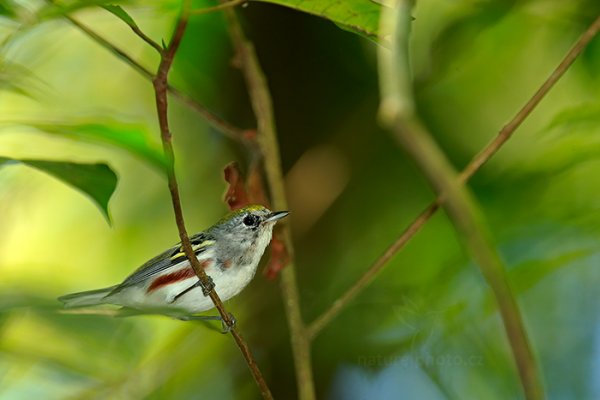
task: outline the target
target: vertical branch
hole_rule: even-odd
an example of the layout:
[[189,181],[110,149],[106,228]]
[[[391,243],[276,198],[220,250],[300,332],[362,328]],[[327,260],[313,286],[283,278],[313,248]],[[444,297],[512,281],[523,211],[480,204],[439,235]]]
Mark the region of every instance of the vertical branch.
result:
[[[499,151],[552,88],[566,72],[600,30],[600,17],[598,17],[586,30],[580,37],[549,76],[526,103],[500,131],[493,140],[489,143],[477,154],[460,174],[461,182],[466,182],[493,156]],[[436,213],[440,206],[441,199],[439,197],[425,209],[419,215],[365,272],[358,280],[311,323],[308,328],[311,338],[317,335],[367,286],[374,280],[380,271],[386,267],[388,261],[407,244],[427,221]]]
[[383,120],[389,127],[398,142],[413,158],[442,199],[443,205],[460,235],[464,245],[480,268],[481,272],[494,293],[518,370],[524,392],[527,399],[543,399],[544,393],[540,373],[517,302],[511,290],[502,261],[494,248],[481,211],[457,173],[446,158],[416,114],[410,86],[401,84],[410,81],[408,50],[408,41],[411,21],[409,0],[401,0],[392,23],[394,34],[392,52],[379,55],[382,68],[381,82],[384,88],[381,106]]
[[172,144],[172,137],[169,127],[167,102],[168,80],[168,74],[184,34],[187,25],[189,1],[185,1],[183,11],[176,26],[175,31],[169,44],[161,53],[161,61],[156,75],[153,80],[161,137],[167,165],[168,186],[170,192],[178,230],[184,252],[201,283],[203,290],[207,292],[221,316],[222,320],[226,324],[244,357],[264,399],[272,399],[271,393],[253,357],[247,344],[235,328],[232,316],[227,313],[218,295],[214,289],[214,284],[204,271],[195,255],[186,231],[177,182],[174,170],[174,154]]
[[[226,9],[225,13],[229,26],[234,46],[241,63],[241,68],[247,84],[253,109],[256,116],[258,133],[257,138],[259,148],[264,158],[265,170],[274,209],[287,209],[287,203],[285,195],[280,157],[271,98],[267,83],[252,44],[245,38],[234,10]],[[280,272],[280,283],[284,306],[290,330],[291,343],[295,365],[299,400],[309,400],[315,398],[315,392],[311,360],[310,341],[306,327],[301,314],[299,294],[293,261],[293,250],[289,228],[286,223],[283,230],[285,244],[292,261]]]

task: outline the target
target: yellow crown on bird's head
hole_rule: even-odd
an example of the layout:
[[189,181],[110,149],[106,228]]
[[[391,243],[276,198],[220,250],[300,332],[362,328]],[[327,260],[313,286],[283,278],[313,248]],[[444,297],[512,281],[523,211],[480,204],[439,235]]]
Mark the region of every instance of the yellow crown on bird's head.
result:
[[236,217],[237,216],[250,212],[264,211],[268,211],[269,210],[265,207],[257,204],[252,204],[254,205],[250,205],[234,210],[233,210],[227,214],[217,222],[217,224],[224,223]]

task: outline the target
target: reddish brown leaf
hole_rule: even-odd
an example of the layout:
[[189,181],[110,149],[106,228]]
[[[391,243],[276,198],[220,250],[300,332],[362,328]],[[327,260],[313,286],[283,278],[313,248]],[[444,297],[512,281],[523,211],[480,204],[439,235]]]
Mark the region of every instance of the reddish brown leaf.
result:
[[[269,208],[269,204],[264,187],[264,182],[258,164],[252,164],[247,178],[245,183],[237,162],[230,162],[224,169],[224,177],[229,186],[224,196],[224,200],[232,211],[251,204],[262,204]],[[284,268],[290,261],[290,256],[279,233],[276,231],[271,242],[271,256],[264,270],[264,274],[268,279],[272,280],[276,278],[280,270]]]
[[248,140],[252,141],[256,138],[257,134],[257,131],[254,129],[247,129],[242,132],[243,137]]
[[260,170],[257,163],[254,163],[251,167],[248,176],[246,180],[246,185],[248,197],[250,202],[254,204],[261,204],[270,209],[270,205],[265,192],[262,176]]
[[243,179],[237,163],[235,162],[230,162],[224,169],[224,179],[229,185],[229,186],[224,196],[224,200],[231,210],[234,210],[250,204]]
[[282,269],[290,262],[290,257],[285,246],[284,242],[276,232],[271,242],[271,255],[268,263],[264,270],[264,274],[269,280],[274,280]]

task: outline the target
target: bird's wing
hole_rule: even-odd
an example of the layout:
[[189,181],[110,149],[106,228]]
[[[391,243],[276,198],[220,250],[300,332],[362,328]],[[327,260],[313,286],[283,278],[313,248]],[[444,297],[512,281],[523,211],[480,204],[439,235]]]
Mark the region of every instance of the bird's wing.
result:
[[[169,249],[148,261],[140,267],[132,274],[123,281],[113,292],[117,292],[126,287],[134,285],[144,281],[162,272],[167,269],[187,260],[187,258],[181,245],[181,243]],[[203,232],[190,237],[190,241],[194,251],[197,256],[206,251],[214,242],[213,238]]]

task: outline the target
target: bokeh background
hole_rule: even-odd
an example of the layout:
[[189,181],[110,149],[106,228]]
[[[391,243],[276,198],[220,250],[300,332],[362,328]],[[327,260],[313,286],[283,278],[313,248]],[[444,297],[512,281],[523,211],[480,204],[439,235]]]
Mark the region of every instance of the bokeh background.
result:
[[[2,35],[0,111],[0,157],[108,163],[118,176],[118,186],[110,202],[111,226],[86,195],[39,171],[23,165],[5,165],[0,170],[0,399],[108,398],[113,399],[258,398],[258,391],[232,339],[203,324],[185,323],[158,316],[115,318],[104,315],[62,314],[56,296],[116,284],[138,266],[178,240],[165,178],[158,168],[143,157],[114,146],[31,126],[97,123],[121,135],[125,126],[140,134],[148,151],[161,151],[152,84],[59,16],[37,20],[44,1],[0,1]],[[434,196],[421,173],[378,124],[377,44],[328,20],[277,5],[252,2],[238,9],[246,32],[254,42],[272,93],[290,206],[302,310],[306,321],[312,321],[361,275]],[[600,73],[600,41],[597,37],[510,141],[469,183],[482,206],[518,297],[552,399],[600,399]],[[511,355],[491,292],[462,247],[449,220],[441,211],[315,341],[312,354],[318,398],[338,399],[389,398],[404,399],[502,399],[522,397]],[[413,12],[412,63],[419,112],[452,162],[460,169],[489,141],[535,91],[580,34],[600,12],[600,3],[590,0],[419,0]],[[193,16],[171,74],[171,83],[237,126],[251,129],[255,124],[242,76],[234,66],[233,52],[222,14]],[[170,113],[181,193],[189,232],[202,231],[225,213],[223,167],[233,159],[247,166],[248,154],[175,99],[170,100]],[[288,332],[278,284],[258,274],[248,289],[227,304],[252,348],[276,398],[295,398],[296,390]],[[71,15],[113,42],[153,71],[159,59],[125,24],[103,9],[89,6]],[[157,41],[169,38],[180,4],[169,1],[123,3],[142,29]],[[194,8],[213,6],[211,1],[195,1]]]

